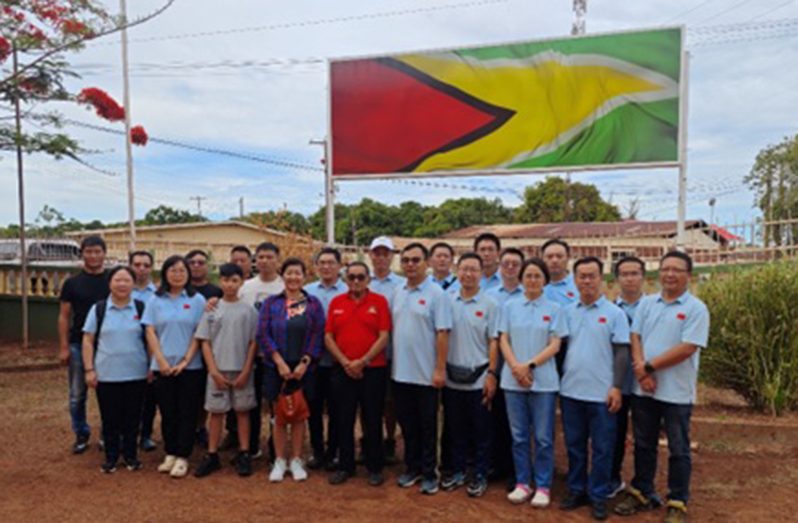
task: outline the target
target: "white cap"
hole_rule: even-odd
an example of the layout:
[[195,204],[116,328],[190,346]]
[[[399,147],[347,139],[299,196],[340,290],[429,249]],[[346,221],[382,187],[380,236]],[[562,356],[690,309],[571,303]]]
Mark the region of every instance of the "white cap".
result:
[[389,237],[385,236],[380,236],[375,238],[374,238],[370,245],[369,249],[370,251],[380,247],[384,247],[393,252],[395,249],[394,245],[392,241]]

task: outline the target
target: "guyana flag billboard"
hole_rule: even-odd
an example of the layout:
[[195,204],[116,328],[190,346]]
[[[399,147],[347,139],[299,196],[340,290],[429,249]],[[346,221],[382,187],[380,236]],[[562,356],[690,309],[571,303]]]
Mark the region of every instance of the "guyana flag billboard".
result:
[[424,175],[486,174],[541,171],[678,165],[682,31],[679,27],[654,30],[596,35],[486,47],[334,61],[330,63],[330,106],[333,177],[348,178]]

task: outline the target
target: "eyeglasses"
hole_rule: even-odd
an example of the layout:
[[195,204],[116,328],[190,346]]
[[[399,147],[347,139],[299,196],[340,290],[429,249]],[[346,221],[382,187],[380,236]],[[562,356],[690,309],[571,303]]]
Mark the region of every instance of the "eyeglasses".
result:
[[416,256],[418,257],[402,257],[400,260],[401,264],[418,264],[424,259],[421,257]]
[[522,263],[518,261],[512,260],[506,260],[501,262],[501,266],[507,268],[513,268],[520,267]]
[[206,261],[201,259],[194,259],[188,261],[188,264],[194,266],[202,266],[206,264]]
[[367,275],[363,274],[347,274],[347,280],[351,282],[358,281],[358,282],[362,282],[366,280],[367,279]]

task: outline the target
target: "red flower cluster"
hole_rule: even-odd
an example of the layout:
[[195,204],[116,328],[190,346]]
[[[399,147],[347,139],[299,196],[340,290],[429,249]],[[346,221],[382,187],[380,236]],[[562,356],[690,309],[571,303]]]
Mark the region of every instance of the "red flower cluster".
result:
[[121,106],[103,90],[96,88],[84,88],[80,93],[77,98],[78,103],[86,103],[92,105],[99,116],[110,121],[119,121],[125,119],[125,109]]
[[77,20],[66,19],[66,20],[61,21],[61,29],[64,34],[69,34],[80,35],[88,32],[88,27],[83,23]]
[[141,146],[145,146],[148,140],[148,136],[144,128],[140,125],[132,127],[130,131],[130,139],[132,144]]
[[4,38],[0,35],[0,62],[3,62],[11,53],[12,49],[10,43]]

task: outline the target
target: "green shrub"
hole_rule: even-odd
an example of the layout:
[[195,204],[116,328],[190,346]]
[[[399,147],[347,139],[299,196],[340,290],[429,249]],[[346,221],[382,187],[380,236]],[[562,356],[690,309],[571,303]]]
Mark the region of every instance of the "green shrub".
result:
[[709,384],[732,389],[741,394],[753,406],[779,415],[786,410],[798,407],[798,264],[789,262],[776,262],[755,268],[730,272],[712,279],[700,287],[699,296],[706,302],[711,314],[709,347],[701,354],[701,376]]

